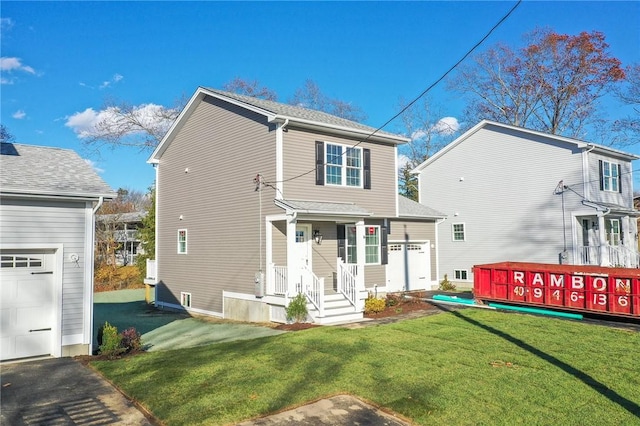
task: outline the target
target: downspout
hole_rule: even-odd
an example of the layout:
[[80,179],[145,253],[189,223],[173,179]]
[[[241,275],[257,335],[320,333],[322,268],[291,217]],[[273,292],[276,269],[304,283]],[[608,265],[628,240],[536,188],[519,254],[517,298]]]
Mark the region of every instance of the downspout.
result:
[[284,141],[284,136],[283,134],[286,127],[289,123],[289,119],[287,117],[284,122],[277,128],[276,135],[276,190],[275,199],[283,199],[284,167],[284,161],[283,157],[284,147],[283,149]]
[[[91,243],[92,253],[95,248],[95,217],[97,212],[104,203],[104,197],[100,195],[97,205],[93,208],[92,213],[92,234]],[[91,263],[90,270],[92,273],[90,277],[90,286],[91,290],[89,294],[89,302],[91,307],[95,306],[94,305],[94,270],[94,257],[92,256],[86,261]],[[91,315],[89,329],[89,353],[93,355],[93,334],[94,312],[93,308],[90,309]]]
[[440,264],[439,259],[439,234],[438,229],[440,224],[444,222],[446,219],[445,217],[435,221],[435,251],[436,279],[436,284],[439,285],[440,274],[439,273],[439,268]]

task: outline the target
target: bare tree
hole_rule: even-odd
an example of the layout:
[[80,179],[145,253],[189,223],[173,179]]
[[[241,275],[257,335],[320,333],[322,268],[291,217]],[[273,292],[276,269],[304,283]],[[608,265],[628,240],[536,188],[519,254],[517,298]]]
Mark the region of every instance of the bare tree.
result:
[[558,34],[550,30],[537,30],[526,36],[527,46],[517,51],[501,44],[475,57],[475,64],[462,69],[448,87],[468,95],[470,101],[466,113],[476,121],[486,118],[501,122],[530,128],[550,133],[574,137],[584,137],[587,128],[597,116],[599,99],[614,88],[614,83],[624,79],[625,74],[620,61],[609,54],[604,34],[600,32],[583,32],[577,35]]
[[289,104],[306,108],[321,111],[343,118],[360,122],[366,120],[366,115],[361,108],[348,102],[326,96],[320,89],[318,85],[313,80],[308,79],[302,87],[296,90],[293,96],[288,102]]
[[276,92],[270,89],[265,86],[261,86],[257,80],[246,80],[236,76],[233,80],[223,85],[224,90],[235,93],[272,101],[277,101],[277,96]]
[[617,145],[629,145],[637,143],[640,133],[640,64],[636,64],[626,69],[626,80],[624,85],[615,92],[622,103],[631,107],[631,112],[625,117],[616,120],[613,124],[613,128],[617,133]]
[[7,127],[3,124],[0,124],[0,142],[9,143],[15,142],[15,138],[13,134],[11,134]]

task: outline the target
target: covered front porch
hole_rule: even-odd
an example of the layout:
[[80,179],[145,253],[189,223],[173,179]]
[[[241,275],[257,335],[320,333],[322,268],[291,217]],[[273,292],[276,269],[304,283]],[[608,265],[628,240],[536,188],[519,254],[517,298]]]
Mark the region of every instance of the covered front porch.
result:
[[324,324],[346,321],[362,318],[367,291],[365,287],[365,265],[381,255],[382,226],[367,223],[370,213],[354,204],[280,200],[275,203],[286,211],[283,215],[266,216],[266,246],[265,297],[272,308],[272,321],[283,321],[283,311],[291,299],[302,292],[308,300],[309,320]]
[[640,256],[638,249],[637,211],[597,204],[594,208],[596,208],[596,214],[576,215],[574,225],[576,231],[574,235],[575,245],[574,255],[575,263],[581,265],[593,265],[613,267],[640,268]]

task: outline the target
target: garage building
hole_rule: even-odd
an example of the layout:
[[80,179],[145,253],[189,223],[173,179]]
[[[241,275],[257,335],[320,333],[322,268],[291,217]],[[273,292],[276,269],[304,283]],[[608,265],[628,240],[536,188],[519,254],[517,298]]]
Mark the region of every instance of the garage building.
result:
[[0,361],[45,356],[61,357],[92,354],[94,218],[95,211],[105,199],[115,198],[116,194],[96,173],[91,166],[72,150],[10,143],[1,143],[0,163]]

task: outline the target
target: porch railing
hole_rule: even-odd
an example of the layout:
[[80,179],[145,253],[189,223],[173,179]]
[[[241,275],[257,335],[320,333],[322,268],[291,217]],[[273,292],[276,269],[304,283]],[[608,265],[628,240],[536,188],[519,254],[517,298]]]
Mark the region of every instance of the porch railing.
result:
[[301,270],[301,283],[303,292],[318,311],[320,317],[324,316],[324,278],[319,278],[310,270],[305,265]]
[[611,266],[615,266],[631,268],[639,268],[640,255],[636,252],[626,247],[622,246],[608,246],[609,253],[609,262]]
[[287,266],[277,266],[272,264],[271,271],[272,276],[271,282],[273,286],[272,294],[276,295],[283,296],[287,294]]
[[357,308],[357,265],[347,264],[339,257],[337,260],[337,290],[344,295],[347,300],[355,307]]
[[[637,252],[624,246],[613,246],[607,245],[602,247],[598,246],[584,246],[578,247],[578,261],[583,265],[607,265],[615,267],[640,268],[640,254]],[[606,256],[603,260],[602,256]],[[601,249],[605,250],[602,253]]]

